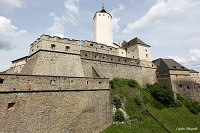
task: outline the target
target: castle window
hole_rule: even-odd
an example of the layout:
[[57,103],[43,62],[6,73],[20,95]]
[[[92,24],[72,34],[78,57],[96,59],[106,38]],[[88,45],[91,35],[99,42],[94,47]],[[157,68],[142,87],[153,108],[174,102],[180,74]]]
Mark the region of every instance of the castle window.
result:
[[85,56],[88,56],[88,54],[85,54]]
[[101,14],[98,15],[101,16]]
[[0,79],[0,84],[3,84],[4,79]]
[[123,55],[123,52],[122,53]]
[[39,48],[39,46],[36,47]]
[[109,49],[112,50],[112,48]]
[[94,57],[97,58],[97,56]]
[[147,52],[147,48],[145,51]]
[[179,86],[181,89],[183,87],[180,83]]
[[65,51],[69,51],[70,49],[70,47],[69,46],[65,46]]
[[90,46],[93,46],[93,44],[90,44]]
[[125,62],[127,62],[126,59]]
[[100,85],[102,82],[99,82]]
[[112,61],[113,61],[112,57],[111,60]]
[[88,86],[89,82],[89,81],[86,82]]
[[15,103],[13,101],[12,103],[8,103],[8,104],[7,110],[11,111],[9,110],[14,110],[15,108],[14,109]]
[[187,86],[187,89],[190,89],[190,86]]
[[120,61],[120,59],[117,60]]
[[103,58],[104,59],[105,59],[104,55]]
[[133,57],[134,59],[134,56]]
[[148,54],[146,54],[146,58],[148,58]]
[[56,45],[55,44],[51,44],[51,48],[54,49],[55,49]]
[[104,48],[104,46],[101,46],[101,48]]
[[32,53],[34,50],[35,49],[32,49]]

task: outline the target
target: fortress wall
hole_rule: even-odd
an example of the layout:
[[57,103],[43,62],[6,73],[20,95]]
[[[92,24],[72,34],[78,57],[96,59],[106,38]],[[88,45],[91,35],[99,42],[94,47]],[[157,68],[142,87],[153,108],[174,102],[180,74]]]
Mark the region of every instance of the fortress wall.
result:
[[152,62],[146,62],[138,60],[133,60],[135,59],[121,57],[117,56],[109,55],[98,53],[91,52],[87,51],[81,51],[81,59],[84,72],[85,76],[90,76],[88,77],[94,76],[95,71],[101,77],[105,77],[110,79],[110,80],[116,77],[120,78],[133,79],[137,80],[141,85],[144,85],[148,83],[153,83],[157,82],[156,77],[156,72],[155,74],[156,69],[154,65],[152,68]]
[[[67,38],[52,37],[47,35],[42,35],[42,36],[35,41],[35,42],[30,45],[30,49],[29,56],[40,50],[49,50],[53,51],[62,52],[71,53],[80,54],[80,50],[84,50],[96,52],[109,54],[114,55],[119,55],[118,49],[114,47],[108,46],[104,44],[99,44],[95,42],[88,41],[72,40],[71,40]],[[52,48],[52,45],[55,45],[55,48]],[[67,46],[70,49],[66,49]]]
[[200,84],[194,82],[191,78],[183,76],[184,75],[175,76],[177,75],[170,75],[172,87],[175,93],[179,93],[180,94],[183,96],[193,100],[200,101]]
[[3,84],[0,84],[0,91],[29,91],[48,90],[72,90],[91,89],[106,89],[110,88],[108,86],[109,82],[108,79],[96,78],[87,78],[81,77],[83,78],[75,77],[71,77],[53,76],[49,76],[29,75],[20,75],[4,74],[0,74],[0,79],[3,79]]
[[43,132],[53,133],[57,132],[61,133],[72,132],[81,132],[85,133],[92,132],[99,132],[101,131],[111,124],[112,120],[111,106],[111,102],[109,98],[110,94],[108,87],[108,79],[77,78],[66,77],[46,76],[38,76],[16,75],[9,75],[1,74],[0,76],[1,82],[3,78],[4,79],[0,86],[0,128],[0,132],[14,132],[18,133],[27,132],[34,132],[38,133]]
[[30,57],[29,58],[21,73],[23,74],[42,75],[61,76],[67,76],[80,77],[84,77],[83,69],[81,63],[80,55],[71,53],[65,53],[52,51],[40,50],[32,56]]
[[200,101],[200,84],[195,83],[191,78],[185,76],[184,74],[186,73],[187,74],[186,72],[181,73],[183,74],[182,76],[180,72],[176,71],[178,72],[169,72],[171,73],[175,73],[180,75],[170,75],[170,76],[168,75],[160,77],[158,77],[158,82],[164,84],[168,85],[174,92],[174,93],[178,93],[183,96],[190,99],[198,101]]

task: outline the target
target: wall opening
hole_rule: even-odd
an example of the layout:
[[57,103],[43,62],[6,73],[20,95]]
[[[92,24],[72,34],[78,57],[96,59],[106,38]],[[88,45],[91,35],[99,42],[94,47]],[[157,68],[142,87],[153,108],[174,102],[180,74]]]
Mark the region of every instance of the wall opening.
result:
[[55,44],[51,44],[51,48],[54,49],[55,49],[56,45]]
[[90,44],[90,46],[93,46],[93,44]]
[[86,82],[88,86],[89,82],[89,81]]
[[102,82],[99,82],[100,85]]
[[187,86],[187,89],[190,89],[190,86]]
[[69,46],[65,46],[65,51],[69,51],[70,49],[70,47]]
[[179,86],[181,89],[183,87],[180,83]]
[[0,79],[0,84],[3,84],[4,80],[5,79]]
[[14,110],[15,108],[14,109],[15,103],[13,101],[12,103],[8,103],[7,111],[8,110]]

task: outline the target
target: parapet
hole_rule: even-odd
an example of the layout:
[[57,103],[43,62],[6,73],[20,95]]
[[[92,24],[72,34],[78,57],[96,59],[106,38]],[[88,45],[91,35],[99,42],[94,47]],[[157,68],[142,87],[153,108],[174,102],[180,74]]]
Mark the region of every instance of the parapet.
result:
[[89,90],[93,91],[98,90],[102,90],[109,89],[109,79],[105,78],[100,78],[80,77],[74,77],[58,76],[54,76],[34,75],[28,75],[10,74],[0,74],[0,92],[9,92],[32,91],[57,91],[61,90],[60,91],[66,90],[67,91],[85,91]]
[[62,38],[55,36],[51,37],[53,36],[45,35],[41,35],[37,40],[30,45],[30,49],[29,56],[35,53],[39,50],[49,50],[61,52],[71,53],[80,54],[80,50],[86,50],[96,52],[104,53],[108,54],[117,55],[119,54],[118,49],[118,48],[113,47],[105,45],[106,44],[100,44],[95,42],[84,40],[77,40],[66,38]]

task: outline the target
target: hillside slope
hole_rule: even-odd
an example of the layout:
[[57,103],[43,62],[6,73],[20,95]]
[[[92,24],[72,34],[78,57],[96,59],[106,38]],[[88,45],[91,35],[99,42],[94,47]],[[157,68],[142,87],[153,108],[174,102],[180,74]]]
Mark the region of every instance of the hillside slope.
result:
[[119,121],[123,120],[127,124],[114,124],[109,127],[102,132],[105,133],[155,133],[174,132],[172,133],[181,132],[179,131],[186,133],[191,131],[195,133],[200,132],[200,112],[200,104],[184,98],[177,94],[177,100],[174,100],[173,93],[170,89],[163,85],[159,85],[157,84],[153,85],[149,85],[145,88],[141,88],[136,81],[116,78],[110,82],[112,102],[116,108],[121,108],[126,111],[129,116],[129,121],[132,120],[132,122],[126,122],[126,120],[120,119],[117,120],[115,116],[113,120]]

